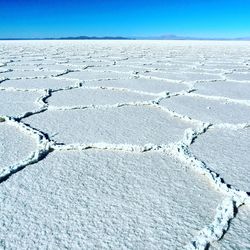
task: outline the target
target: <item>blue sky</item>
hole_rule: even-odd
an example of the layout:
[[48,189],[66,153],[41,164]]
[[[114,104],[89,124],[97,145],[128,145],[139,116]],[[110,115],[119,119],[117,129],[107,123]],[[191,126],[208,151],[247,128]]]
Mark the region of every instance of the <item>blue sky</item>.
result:
[[77,0],[0,0],[0,38],[8,37],[10,38],[17,37],[22,38],[39,37],[57,37],[68,36],[91,35],[102,36],[106,35],[113,36],[151,36],[169,34],[183,35],[201,37],[208,37],[212,38],[217,37],[250,37],[250,0],[171,0],[123,0],[112,0],[108,1],[102,0],[90,0],[92,1]]

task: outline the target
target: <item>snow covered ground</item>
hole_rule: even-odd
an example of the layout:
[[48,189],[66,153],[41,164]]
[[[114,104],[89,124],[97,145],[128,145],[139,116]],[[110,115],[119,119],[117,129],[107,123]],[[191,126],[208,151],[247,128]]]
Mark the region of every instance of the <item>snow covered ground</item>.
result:
[[250,97],[250,42],[187,41],[10,41],[0,43],[0,249],[188,249],[250,249]]

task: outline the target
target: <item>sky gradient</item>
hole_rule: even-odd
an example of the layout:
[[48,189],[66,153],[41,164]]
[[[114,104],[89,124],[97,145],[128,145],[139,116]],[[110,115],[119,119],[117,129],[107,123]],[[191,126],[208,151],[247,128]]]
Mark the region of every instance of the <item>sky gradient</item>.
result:
[[91,36],[155,36],[167,34],[173,34],[183,36],[218,38],[250,37],[250,0],[171,0],[123,0],[112,0],[108,1],[102,0],[92,0],[90,1],[78,0],[0,0],[0,38],[35,38],[58,37],[86,35]]

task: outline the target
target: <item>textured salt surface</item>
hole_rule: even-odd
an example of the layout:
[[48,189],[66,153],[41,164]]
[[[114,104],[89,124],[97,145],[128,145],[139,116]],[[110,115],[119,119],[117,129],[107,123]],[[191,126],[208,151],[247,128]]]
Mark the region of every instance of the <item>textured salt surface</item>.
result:
[[215,250],[229,250],[242,249],[247,250],[245,249],[250,249],[249,235],[250,229],[250,220],[249,216],[250,212],[249,206],[247,207],[241,207],[239,213],[238,213],[236,218],[232,221],[230,228],[230,229],[227,234],[226,233],[222,240],[217,243],[214,243],[211,248],[211,249]]
[[237,82],[233,81],[215,81],[217,82],[199,83],[195,84],[195,88],[197,89],[197,93],[206,95],[215,96],[221,96],[230,98],[235,99],[250,100],[250,85],[244,82],[244,83]]
[[51,76],[58,74],[58,72],[54,71],[49,72],[51,71],[46,72],[44,71],[39,71],[29,70],[23,71],[13,70],[13,71],[5,73],[1,73],[0,76],[1,78],[1,74],[5,76],[4,77],[12,79],[21,78],[27,79],[30,78],[44,77]]
[[63,91],[57,92],[49,99],[49,104],[53,106],[73,106],[90,105],[94,104],[95,105],[101,105],[123,103],[141,101],[146,101],[156,99],[157,96],[148,95],[137,93],[129,92],[127,91],[107,89],[98,89],[100,88],[87,89],[81,88],[83,89],[72,89],[67,91]]
[[129,79],[121,80],[123,79],[117,80],[102,81],[92,82],[86,82],[85,85],[90,87],[95,86],[107,87],[122,88],[139,91],[146,92],[156,93],[165,92],[178,92],[183,90],[187,90],[189,87],[188,85],[179,83],[180,84],[174,84],[167,81],[161,80],[163,81],[157,80],[148,79],[140,78],[132,78],[134,79]]
[[63,77],[74,79],[85,80],[91,80],[108,79],[120,79],[118,78],[123,77],[127,78],[126,74],[119,73],[106,71],[101,72],[99,71],[88,71],[86,70],[82,72],[71,72],[67,74],[68,75]]
[[12,80],[8,80],[1,83],[3,84],[0,84],[0,87],[8,88],[27,89],[44,89],[53,88],[51,89],[58,88],[62,88],[67,87],[74,84],[76,81],[59,80],[58,78],[50,78],[46,79],[26,79]]
[[204,97],[180,96],[179,97],[167,99],[162,101],[160,105],[181,114],[204,122],[215,123],[215,124],[226,123],[236,124],[241,123],[250,123],[250,115],[249,117],[250,110],[250,106],[240,105],[242,104],[231,103],[221,100],[212,100]]
[[35,110],[39,107],[35,104],[36,99],[40,96],[41,96],[41,93],[31,92],[11,91],[1,91],[0,89],[0,95],[1,115],[13,116],[17,116],[26,112]]
[[249,154],[250,98],[249,93],[250,79],[249,42],[187,41],[17,41],[13,42],[0,42],[0,207],[0,248],[7,249],[197,249],[250,249],[249,224]]
[[72,110],[52,111],[44,112],[35,116],[32,116],[24,120],[27,123],[33,127],[38,128],[52,136],[54,140],[64,143],[80,143],[103,142],[119,144],[127,144],[144,145],[150,143],[160,145],[178,141],[182,139],[184,130],[193,125],[187,122],[183,122],[176,118],[173,118],[159,109],[155,108],[135,106],[136,107],[125,107],[115,108]]
[[34,151],[35,151],[37,145],[36,144],[35,140],[28,135],[22,132],[17,128],[13,126],[7,125],[4,123],[0,123],[0,160],[1,158],[0,168],[2,168],[15,163],[26,158]]
[[250,185],[249,178],[250,180],[249,165],[249,148],[250,128],[234,130],[215,129],[211,129],[203,135],[199,137],[191,147],[192,152],[200,159],[206,161],[210,168],[216,172],[222,174],[226,182],[234,185],[238,188],[245,191],[250,192]]
[[142,154],[102,152],[90,150],[86,152],[53,153],[41,162],[24,170],[19,174],[14,176],[10,182],[2,183],[0,189],[1,205],[1,236],[4,240],[7,249],[16,249],[18,241],[18,249],[41,247],[39,248],[62,249],[68,248],[79,249],[85,248],[92,249],[117,249],[132,248],[143,249],[147,248],[154,249],[168,248],[172,249],[181,248],[200,229],[212,220],[214,215],[217,204],[221,201],[222,197],[219,193],[212,190],[204,177],[189,175],[182,166],[165,155],[148,153]]

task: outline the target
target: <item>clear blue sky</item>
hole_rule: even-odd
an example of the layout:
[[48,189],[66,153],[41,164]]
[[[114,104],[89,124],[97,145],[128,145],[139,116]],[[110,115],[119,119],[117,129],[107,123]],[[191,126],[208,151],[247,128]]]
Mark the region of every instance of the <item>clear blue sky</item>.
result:
[[0,0],[0,38],[27,37],[54,37],[69,36],[90,35],[102,36],[106,35],[113,36],[119,35],[124,36],[150,36],[168,34],[184,35],[200,37],[250,37],[250,0],[122,0],[92,0],[88,1],[82,0]]

